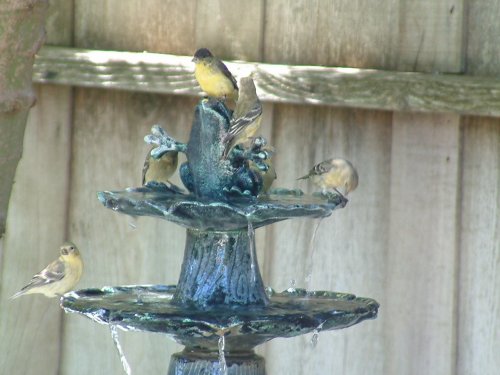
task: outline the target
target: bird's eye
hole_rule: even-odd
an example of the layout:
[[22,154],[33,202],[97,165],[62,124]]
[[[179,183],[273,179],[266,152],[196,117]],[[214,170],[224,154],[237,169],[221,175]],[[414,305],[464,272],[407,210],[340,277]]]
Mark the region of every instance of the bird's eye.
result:
[[70,250],[72,250],[73,252],[74,248],[73,245],[72,247],[71,245]]

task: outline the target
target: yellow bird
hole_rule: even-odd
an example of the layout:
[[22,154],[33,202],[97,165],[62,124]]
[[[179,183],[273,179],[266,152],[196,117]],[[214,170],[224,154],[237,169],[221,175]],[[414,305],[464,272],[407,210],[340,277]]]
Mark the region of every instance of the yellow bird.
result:
[[164,154],[158,159],[153,158],[150,153],[151,149],[146,156],[143,168],[142,175],[142,184],[144,185],[149,182],[153,181],[160,182],[165,184],[169,183],[169,179],[175,172],[177,168],[178,162],[178,151],[168,151]]
[[[298,180],[303,179],[311,179],[314,184],[322,189],[322,192],[325,193],[331,189],[342,195],[348,196],[346,195],[357,188],[358,184],[358,173],[352,164],[347,160],[340,158],[333,158],[324,161],[314,166],[307,175],[298,178]],[[338,189],[343,189],[343,195]]]
[[262,105],[256,93],[256,88],[252,78],[250,77],[245,77],[240,80],[241,86],[238,99],[227,134],[224,139],[225,145],[224,157],[227,157],[232,148],[239,144],[242,144],[246,142],[254,136],[260,128],[262,116]]
[[224,63],[213,55],[207,48],[201,48],[196,51],[192,60],[195,64],[195,77],[203,91],[210,97],[224,99],[231,99],[235,101],[238,99],[238,86],[236,80],[232,75]]
[[59,258],[51,263],[44,269],[32,277],[31,281],[18,292],[11,297],[11,300],[22,295],[38,293],[45,295],[47,297],[53,297],[60,296],[74,288],[80,279],[83,271],[83,262],[78,249],[72,242],[66,242],[60,248],[60,254]]

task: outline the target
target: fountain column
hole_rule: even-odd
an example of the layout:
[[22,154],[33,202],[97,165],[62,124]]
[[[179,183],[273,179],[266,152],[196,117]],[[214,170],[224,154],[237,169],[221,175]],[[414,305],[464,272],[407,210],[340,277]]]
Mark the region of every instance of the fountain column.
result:
[[205,231],[188,229],[183,263],[179,280],[173,302],[182,305],[192,305],[203,308],[220,305],[267,305],[268,301],[255,255],[255,245],[253,236],[249,236],[247,230],[223,231]]

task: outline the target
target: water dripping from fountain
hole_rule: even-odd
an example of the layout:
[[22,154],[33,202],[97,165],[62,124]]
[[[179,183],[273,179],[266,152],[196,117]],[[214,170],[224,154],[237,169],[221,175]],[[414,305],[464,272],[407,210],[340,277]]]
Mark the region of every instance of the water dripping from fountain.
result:
[[132,373],[130,366],[126,358],[120,343],[119,340],[117,328],[115,325],[109,325],[110,329],[112,338],[116,348],[119,354],[122,365],[124,370],[127,375],[131,375]]
[[219,374],[222,375],[227,375],[227,367],[226,363],[224,350],[225,348],[225,336],[222,334],[219,338],[218,342],[219,360],[220,371]]
[[311,290],[312,274],[313,263],[313,259],[315,247],[315,241],[318,229],[323,219],[324,218],[320,218],[317,222],[314,228],[313,232],[309,245],[309,247],[306,259],[307,259],[306,268],[306,275],[305,280],[306,286],[306,290],[309,291]]
[[248,235],[250,246],[250,251],[251,273],[251,280],[252,284],[254,284],[256,280],[256,275],[255,264],[256,260],[255,249],[255,231],[251,222],[252,221],[248,221]]
[[323,326],[323,324],[327,321],[323,321],[313,332],[313,335],[310,341],[312,348],[314,348],[317,346],[319,339],[319,334]]
[[132,231],[137,229],[138,217],[136,216],[132,216],[129,220],[128,224]]

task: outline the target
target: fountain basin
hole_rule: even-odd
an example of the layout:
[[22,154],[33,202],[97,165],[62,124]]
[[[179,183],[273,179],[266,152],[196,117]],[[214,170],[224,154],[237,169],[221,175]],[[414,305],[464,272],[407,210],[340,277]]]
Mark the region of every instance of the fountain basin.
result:
[[249,224],[256,228],[287,219],[303,217],[320,218],[329,216],[335,209],[344,207],[348,201],[343,197],[335,194],[326,196],[321,194],[307,195],[298,190],[290,190],[282,189],[273,194],[260,196],[252,199],[245,197],[235,197],[229,201],[213,201],[200,198],[193,195],[181,193],[176,186],[164,186],[132,188],[122,191],[104,191],[98,193],[98,198],[106,207],[119,212],[134,216],[150,216],[162,218],[171,221],[187,228],[208,231],[227,231],[245,229]]
[[223,335],[225,339],[225,351],[250,351],[256,346],[277,337],[291,337],[312,332],[346,328],[367,319],[374,319],[377,315],[379,305],[374,299],[357,297],[352,294],[321,291],[306,291],[302,289],[290,289],[279,293],[267,287],[266,291],[269,299],[269,304],[265,306],[218,306],[202,309],[189,305],[178,305],[172,302],[176,286],[151,285],[104,287],[100,289],[87,289],[66,293],[61,300],[61,307],[67,312],[80,313],[101,324],[115,325],[125,330],[156,332],[169,335],[188,350],[194,349],[212,352],[217,351],[219,339]]

